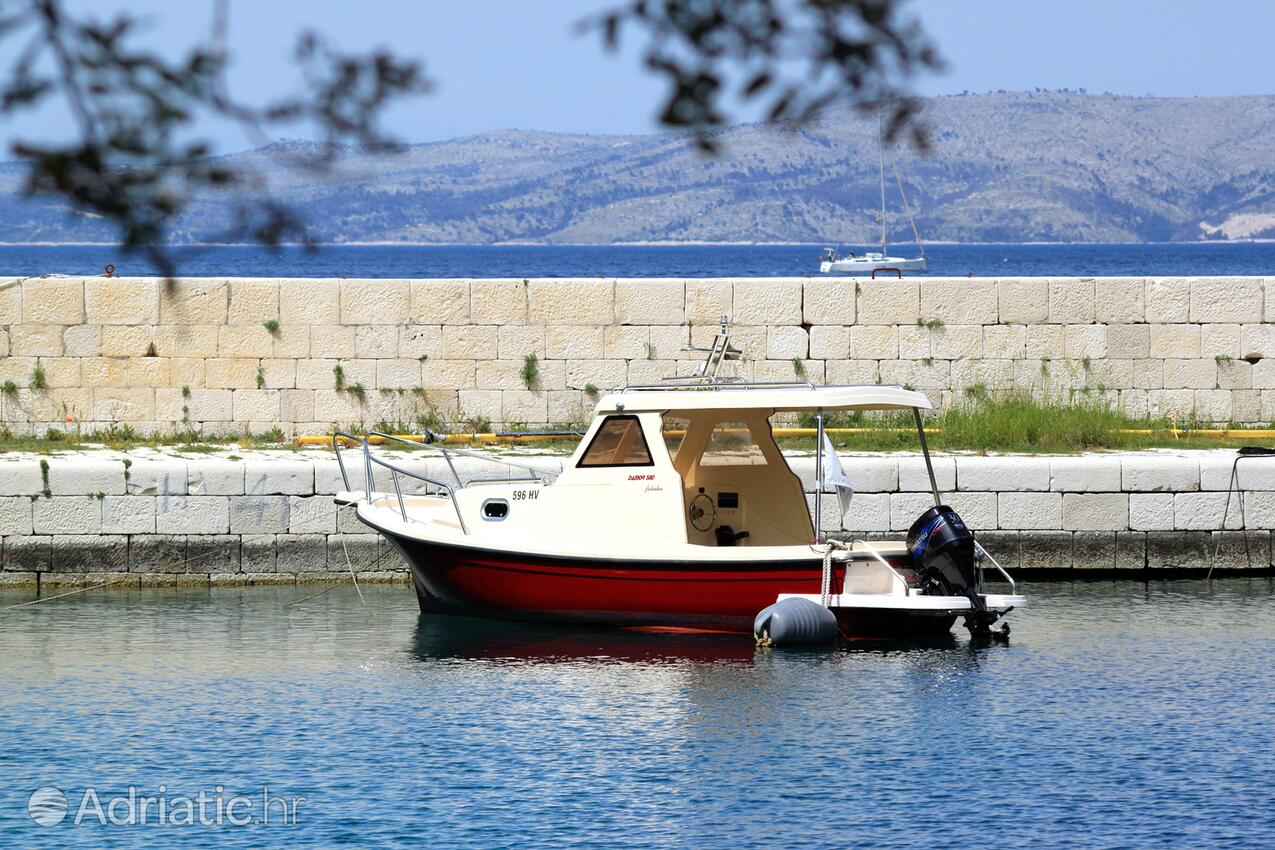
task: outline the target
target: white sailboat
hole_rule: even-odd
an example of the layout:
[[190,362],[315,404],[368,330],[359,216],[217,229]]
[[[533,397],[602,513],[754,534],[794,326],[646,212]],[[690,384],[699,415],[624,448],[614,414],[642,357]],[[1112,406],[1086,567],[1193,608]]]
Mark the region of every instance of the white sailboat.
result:
[[903,207],[913,230],[919,255],[912,258],[890,256],[888,252],[884,167],[884,144],[879,134],[879,145],[881,250],[857,255],[852,252],[839,256],[835,248],[826,248],[821,258],[820,269],[821,273],[869,273],[882,270],[895,271],[928,271],[928,266],[924,248],[915,220],[911,212],[897,169],[892,162],[892,169],[898,188]]

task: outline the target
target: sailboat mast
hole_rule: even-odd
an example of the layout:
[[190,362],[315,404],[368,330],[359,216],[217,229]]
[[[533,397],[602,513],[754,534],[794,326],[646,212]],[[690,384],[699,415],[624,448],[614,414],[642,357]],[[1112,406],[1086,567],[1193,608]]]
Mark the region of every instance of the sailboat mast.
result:
[[882,255],[887,254],[887,233],[885,197],[883,134],[880,117],[879,119],[878,134],[879,166],[880,176],[880,198],[881,206],[880,210],[881,224],[881,241]]

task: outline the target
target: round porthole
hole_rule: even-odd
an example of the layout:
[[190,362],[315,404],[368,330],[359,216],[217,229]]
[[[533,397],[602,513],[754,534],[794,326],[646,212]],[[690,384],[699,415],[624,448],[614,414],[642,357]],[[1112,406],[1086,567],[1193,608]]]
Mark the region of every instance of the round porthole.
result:
[[508,516],[509,510],[509,505],[507,501],[503,499],[488,499],[481,504],[481,514],[484,520],[491,521],[498,521],[503,520]]

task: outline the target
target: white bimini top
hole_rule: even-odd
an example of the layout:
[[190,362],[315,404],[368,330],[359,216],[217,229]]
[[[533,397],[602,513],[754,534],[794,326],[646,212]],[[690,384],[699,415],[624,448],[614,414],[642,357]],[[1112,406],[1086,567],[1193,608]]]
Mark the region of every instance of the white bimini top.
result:
[[932,409],[932,405],[924,394],[898,386],[875,385],[819,386],[792,384],[773,385],[715,383],[710,385],[656,386],[619,390],[601,397],[595,413],[602,414],[614,411],[645,412],[674,410],[739,409],[802,412],[806,411]]

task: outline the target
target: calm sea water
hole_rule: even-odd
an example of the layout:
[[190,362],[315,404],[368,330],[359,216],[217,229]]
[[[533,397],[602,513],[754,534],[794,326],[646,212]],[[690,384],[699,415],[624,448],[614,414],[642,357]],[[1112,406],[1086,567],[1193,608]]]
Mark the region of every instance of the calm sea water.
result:
[[[1270,796],[1275,784],[1275,589],[1269,579],[1213,582],[1031,585],[1032,608],[1014,613],[1010,645],[971,646],[962,635],[930,644],[862,646],[834,652],[755,651],[746,637],[658,635],[503,625],[419,616],[407,587],[365,587],[370,609],[347,586],[287,609],[284,603],[313,591],[296,588],[98,591],[0,614],[0,847],[615,847],[1266,848],[1275,832]],[[294,826],[129,826],[70,821],[91,786],[103,808],[115,794],[155,795],[161,783],[167,795],[249,796],[302,797]],[[57,826],[38,826],[27,815],[28,794],[44,785],[62,789],[72,814]],[[0,604],[30,597],[10,590]]]
[[[817,273],[819,252],[814,246],[454,246],[347,247],[322,247],[312,254],[297,248],[274,252],[252,247],[217,247],[181,250],[176,253],[180,273],[193,276],[353,277],[376,278],[471,277],[641,277],[800,276]],[[954,276],[1132,276],[1275,275],[1275,243],[1193,243],[1140,245],[934,245],[929,250],[931,275]],[[139,256],[129,257],[110,246],[0,246],[0,272],[7,275],[64,274],[101,274],[106,264],[114,264],[117,275],[152,275],[157,271]]]

